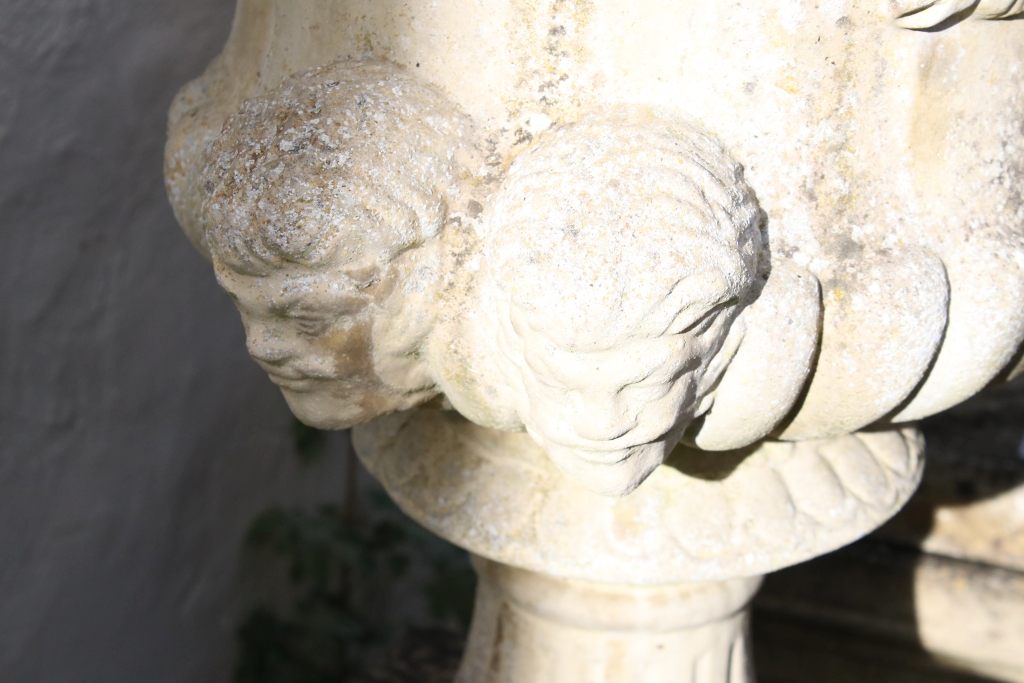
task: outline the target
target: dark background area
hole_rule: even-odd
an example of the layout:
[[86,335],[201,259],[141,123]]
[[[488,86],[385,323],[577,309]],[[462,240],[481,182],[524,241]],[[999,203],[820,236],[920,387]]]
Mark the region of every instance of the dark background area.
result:
[[239,592],[239,548],[255,515],[275,504],[311,503],[338,498],[344,483],[343,458],[325,458],[307,466],[293,456],[292,419],[277,390],[246,356],[243,333],[231,303],[217,288],[210,268],[180,233],[163,192],[162,165],[167,109],[176,90],[200,72],[221,47],[229,30],[235,0],[6,0],[0,4],[0,679],[6,683],[134,683],[226,681],[235,662],[235,629],[246,604]]

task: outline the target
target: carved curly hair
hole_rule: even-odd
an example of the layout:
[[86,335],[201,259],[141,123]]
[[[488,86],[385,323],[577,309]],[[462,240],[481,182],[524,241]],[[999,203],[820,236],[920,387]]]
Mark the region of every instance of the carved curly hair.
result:
[[289,77],[276,91],[246,101],[209,147],[202,177],[202,221],[212,255],[240,272],[262,272],[287,262],[316,267],[329,263],[334,267],[384,265],[402,252],[437,234],[446,217],[448,196],[458,193],[458,180],[467,177],[471,143],[470,122],[440,90],[413,77],[399,67],[384,61],[341,61]]
[[622,107],[584,117],[581,121],[560,127],[513,163],[484,217],[485,251],[494,282],[529,319],[562,347],[569,349],[607,348],[626,337],[652,337],[679,332],[718,305],[740,298],[752,283],[764,243],[761,212],[735,161],[710,137],[685,122],[644,107]]

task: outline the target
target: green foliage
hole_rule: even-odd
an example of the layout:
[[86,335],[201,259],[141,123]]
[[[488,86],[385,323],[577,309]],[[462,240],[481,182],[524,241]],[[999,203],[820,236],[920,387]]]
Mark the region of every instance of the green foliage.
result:
[[325,506],[312,513],[302,510],[271,510],[256,518],[246,538],[247,545],[287,560],[294,606],[289,615],[278,615],[263,607],[254,611],[239,629],[242,648],[235,680],[240,683],[337,683],[354,679],[364,672],[368,653],[388,643],[388,631],[379,623],[390,584],[404,573],[410,560],[401,546],[407,537],[403,528],[388,519],[372,524],[353,525],[340,507]]
[[435,626],[444,625],[465,631],[469,624],[476,581],[465,552],[437,538],[404,516],[382,492],[374,496],[371,515],[357,515],[355,505],[323,506],[314,511],[273,509],[259,516],[250,528],[245,545],[261,554],[287,563],[291,607],[283,615],[264,606],[253,611],[239,628],[240,654],[235,676],[236,683],[345,683],[363,680],[379,655],[395,645],[402,631],[413,624],[390,623],[388,608],[397,582],[408,575],[413,563],[420,568],[421,588]]
[[235,677],[236,681],[248,683],[335,683],[348,680],[361,673],[361,648],[375,641],[375,634],[343,611],[321,609],[294,620],[286,620],[266,609],[261,608],[254,611],[239,629],[242,651]]
[[292,432],[296,454],[305,462],[310,462],[315,460],[324,453],[326,444],[326,432],[309,426],[296,419],[292,423]]
[[403,515],[385,493],[379,491],[374,498],[375,507],[379,510],[392,511],[401,517],[411,557],[428,566],[431,578],[422,587],[431,616],[436,623],[451,626],[462,632],[468,631],[474,604],[477,578],[465,551],[439,538]]

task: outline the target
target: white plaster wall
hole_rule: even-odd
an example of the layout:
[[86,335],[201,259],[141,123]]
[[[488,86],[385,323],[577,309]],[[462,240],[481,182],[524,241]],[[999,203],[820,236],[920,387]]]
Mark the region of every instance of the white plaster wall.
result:
[[0,0],[0,681],[7,683],[197,683],[229,680],[239,599],[237,562],[241,536],[254,515],[273,503],[338,497],[342,489],[340,456],[303,469],[291,452],[291,417],[278,393],[245,354],[243,333],[231,303],[218,291],[210,268],[193,250],[173,220],[162,186],[161,161],[167,108],[176,89],[201,71],[227,38],[234,0]]

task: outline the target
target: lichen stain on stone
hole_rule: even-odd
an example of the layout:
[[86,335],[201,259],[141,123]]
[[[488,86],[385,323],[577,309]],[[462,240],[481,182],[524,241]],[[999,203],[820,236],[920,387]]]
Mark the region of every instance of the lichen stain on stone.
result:
[[632,679],[632,673],[628,667],[627,654],[630,649],[623,640],[616,639],[609,642],[602,673],[603,677],[602,680],[611,681],[626,681]]
[[[362,31],[354,36],[353,41],[357,48],[362,54],[359,56],[365,56],[374,55],[375,51],[373,36],[372,32],[368,31]],[[375,56],[382,57],[386,57],[387,55],[382,54]],[[365,20],[365,16],[361,19]]]
[[920,60],[911,116],[910,147],[913,163],[915,185],[918,190],[927,193],[934,182],[946,173],[946,154],[949,144],[947,139],[954,121],[954,114],[946,96],[950,71],[956,70],[956,59],[943,41],[935,41],[920,50]]
[[515,54],[516,69],[518,74],[514,91],[502,98],[509,113],[509,128],[514,136],[510,146],[522,148],[532,143],[533,135],[513,122],[532,113],[543,113],[556,123],[567,120],[586,103],[580,86],[581,66],[587,61],[587,50],[584,44],[584,36],[593,12],[593,0],[518,0],[513,3],[514,24],[506,28],[520,47]]
[[491,657],[488,668],[492,674],[496,674],[502,670],[502,663],[505,645],[507,640],[515,642],[513,637],[506,637],[505,632],[506,627],[514,627],[512,623],[514,619],[513,609],[507,601],[502,601],[497,617],[494,632],[494,638],[490,645]]

